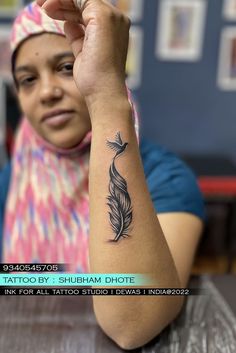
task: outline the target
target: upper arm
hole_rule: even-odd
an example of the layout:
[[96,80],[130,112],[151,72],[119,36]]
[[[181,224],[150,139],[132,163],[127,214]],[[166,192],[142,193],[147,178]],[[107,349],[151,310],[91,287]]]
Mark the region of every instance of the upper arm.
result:
[[158,217],[161,226],[169,248],[175,264],[181,285],[181,286],[186,287],[191,270],[195,252],[201,236],[203,225],[201,219],[194,215],[188,213],[180,212],[172,213],[167,213],[159,214]]

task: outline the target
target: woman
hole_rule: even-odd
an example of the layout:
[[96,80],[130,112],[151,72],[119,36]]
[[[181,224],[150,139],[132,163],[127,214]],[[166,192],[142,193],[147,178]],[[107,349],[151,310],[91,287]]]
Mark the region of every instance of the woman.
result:
[[[101,273],[149,273],[158,287],[181,287],[187,284],[195,251],[201,234],[203,210],[201,198],[192,175],[178,159],[159,147],[141,145],[145,175],[141,161],[132,112],[125,83],[125,66],[128,44],[129,20],[110,4],[101,0],[77,1],[39,0],[23,10],[14,23],[12,34],[12,67],[20,106],[25,116],[17,134],[12,163],[11,179],[6,203],[2,202],[4,212],[3,251],[3,262],[58,262],[71,263],[71,271]],[[102,329],[122,348],[129,349],[141,346],[153,338],[176,317],[182,307],[182,299],[178,297],[93,297],[95,315]],[[2,183],[7,174],[2,173]]]

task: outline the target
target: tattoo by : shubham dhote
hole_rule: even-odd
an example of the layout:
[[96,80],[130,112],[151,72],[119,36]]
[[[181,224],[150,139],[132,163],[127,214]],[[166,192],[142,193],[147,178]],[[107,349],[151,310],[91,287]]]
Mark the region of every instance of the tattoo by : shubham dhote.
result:
[[125,151],[128,144],[127,142],[124,143],[121,138],[120,132],[118,132],[115,137],[115,142],[107,141],[107,146],[116,152],[111,165],[109,169],[110,180],[109,185],[109,196],[107,197],[108,203],[106,204],[110,207],[109,215],[111,226],[115,237],[110,241],[116,242],[120,239],[129,237],[129,229],[132,222],[132,211],[131,200],[127,188],[127,183],[123,177],[119,173],[116,168],[115,163],[116,159]]

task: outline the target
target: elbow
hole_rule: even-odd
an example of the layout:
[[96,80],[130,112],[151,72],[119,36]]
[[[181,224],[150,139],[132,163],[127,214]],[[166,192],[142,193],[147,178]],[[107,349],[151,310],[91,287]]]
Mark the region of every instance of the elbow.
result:
[[[143,347],[150,342],[160,335],[163,330],[175,319],[176,319],[180,312],[182,307],[180,303],[175,312],[172,312],[172,314],[163,318],[161,315],[159,320],[151,320],[142,322],[142,318],[140,318],[139,322],[134,323],[132,326],[127,326],[122,333],[118,336],[111,337],[114,341],[121,349],[126,350],[131,350]],[[179,302],[183,303],[183,301]]]
[[117,346],[123,350],[133,350],[142,347],[149,342],[157,335],[160,333],[157,330],[154,336],[154,337],[144,334],[143,330],[140,330],[138,326],[134,328],[135,324],[133,326],[127,325],[123,323],[123,329],[118,332],[114,332],[113,330],[114,328],[111,329],[100,325],[101,328],[105,333]]
[[143,332],[136,332],[136,334],[128,334],[126,333],[118,337],[114,337],[113,340],[116,344],[117,346],[123,350],[132,350],[140,348],[146,345],[147,344],[159,334],[162,330],[160,332],[156,332],[154,336],[155,337],[147,337],[149,336],[143,337]]
[[[148,343],[161,333],[165,327],[166,327],[177,317],[181,310],[183,303],[182,297],[171,298],[171,304],[172,310],[170,311],[168,306],[164,304],[164,310],[163,306],[159,309],[153,310],[151,307],[150,311],[142,310],[137,309],[138,315],[131,316],[126,313],[122,316],[110,317],[109,320],[104,320],[104,316],[96,315],[98,323],[101,328],[109,338],[111,338],[122,350],[131,350],[139,348]],[[156,315],[152,315],[154,311]]]
[[147,341],[145,340],[141,342],[138,339],[138,337],[133,337],[125,335],[122,337],[120,337],[115,340],[114,341],[118,347],[122,349],[123,350],[128,350],[126,351],[132,350],[143,347],[143,346],[149,342],[149,340]]

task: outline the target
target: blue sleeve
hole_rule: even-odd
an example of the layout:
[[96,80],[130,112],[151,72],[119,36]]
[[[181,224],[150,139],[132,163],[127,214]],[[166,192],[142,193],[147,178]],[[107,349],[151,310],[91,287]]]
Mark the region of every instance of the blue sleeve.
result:
[[157,213],[178,212],[185,212],[193,214],[205,221],[205,211],[204,202],[195,177],[193,173],[187,166],[187,165],[171,152],[160,146],[144,140],[140,143],[140,150],[146,179],[152,200]]
[[11,174],[11,165],[10,163],[6,165],[3,170],[0,171],[0,263],[2,260],[2,242],[3,234],[4,218],[4,214],[6,201],[8,192]]

